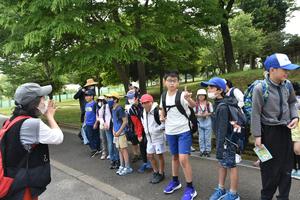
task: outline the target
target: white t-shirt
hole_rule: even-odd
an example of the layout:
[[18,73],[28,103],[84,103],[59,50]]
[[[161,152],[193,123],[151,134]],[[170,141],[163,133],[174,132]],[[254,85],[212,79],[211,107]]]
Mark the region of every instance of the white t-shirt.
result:
[[[167,114],[165,124],[165,133],[168,135],[177,135],[185,132],[190,131],[189,124],[189,122],[187,118],[179,112],[179,111],[176,107],[176,106],[169,109],[167,107]],[[175,101],[176,93],[172,96],[169,96],[167,91],[166,100],[166,106],[171,106],[175,105]],[[181,98],[181,103],[186,112],[188,116],[190,115],[190,111],[188,107],[188,103],[184,98],[184,94],[182,91]],[[163,108],[162,104],[162,100],[160,100],[160,107]]]
[[64,138],[63,134],[60,128],[56,128],[52,129],[44,123],[41,119],[37,118],[31,118],[24,121],[21,127],[20,134],[20,139],[22,144],[25,145],[42,143],[43,144],[59,144],[63,142],[63,138]]

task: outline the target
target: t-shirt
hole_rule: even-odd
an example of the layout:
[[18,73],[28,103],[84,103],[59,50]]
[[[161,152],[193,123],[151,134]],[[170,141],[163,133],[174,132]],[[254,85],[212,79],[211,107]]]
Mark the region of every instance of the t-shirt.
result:
[[92,102],[88,102],[85,106],[85,124],[91,126],[93,126],[95,124],[96,118],[96,102],[94,101],[90,101]]
[[[122,118],[126,117],[126,115],[125,110],[121,107],[123,106],[117,106],[116,108],[112,109],[113,124],[113,128],[116,133],[121,127],[123,122]],[[124,130],[123,132],[119,135],[123,135],[124,134]]]
[[31,144],[40,144],[38,143],[47,144],[59,144],[63,142],[63,138],[64,138],[63,134],[60,128],[56,128],[52,129],[44,123],[41,119],[37,118],[31,118],[26,120],[25,120],[21,127],[20,132],[20,139],[22,144],[26,146],[31,147]]
[[[165,124],[165,131],[167,135],[177,135],[185,132],[190,131],[189,125],[189,121],[188,120],[185,116],[180,113],[176,106],[169,109],[167,107],[167,114]],[[166,100],[166,106],[171,106],[175,105],[175,101],[176,93],[170,97],[167,91]],[[190,111],[188,106],[188,102],[184,99],[184,93],[182,92],[180,100],[181,100],[181,103],[186,112],[188,116],[190,115]],[[160,107],[163,108],[162,103],[162,101],[160,101]]]

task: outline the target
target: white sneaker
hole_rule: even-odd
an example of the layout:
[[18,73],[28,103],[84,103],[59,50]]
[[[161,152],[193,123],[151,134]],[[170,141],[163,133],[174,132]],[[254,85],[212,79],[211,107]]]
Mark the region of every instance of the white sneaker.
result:
[[120,166],[116,172],[116,174],[120,175],[120,174],[125,168],[126,167]]
[[300,170],[292,170],[291,177],[295,179],[300,180]]
[[106,159],[109,160],[110,160],[110,156],[108,155]]
[[126,167],[118,174],[121,176],[123,176],[129,174],[133,172],[133,169],[130,167],[126,168]]

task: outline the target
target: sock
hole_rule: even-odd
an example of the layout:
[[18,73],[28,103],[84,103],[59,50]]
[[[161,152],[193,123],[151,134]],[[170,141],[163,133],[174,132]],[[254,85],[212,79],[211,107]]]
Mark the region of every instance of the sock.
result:
[[186,182],[187,186],[187,187],[192,188],[193,188],[193,183],[191,182]]
[[179,182],[178,177],[179,176],[173,176],[173,181],[178,182]]
[[233,195],[237,194],[237,191],[234,191],[230,189],[230,193],[235,194]]
[[224,186],[223,186],[219,184],[218,187],[220,189],[224,190]]

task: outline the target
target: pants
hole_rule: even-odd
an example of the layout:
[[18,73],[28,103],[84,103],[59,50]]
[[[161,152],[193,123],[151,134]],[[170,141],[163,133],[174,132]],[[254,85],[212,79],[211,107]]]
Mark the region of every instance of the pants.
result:
[[119,160],[119,153],[114,143],[113,142],[113,135],[111,131],[112,130],[105,130],[107,142],[107,145],[110,158],[111,161],[115,161]]
[[211,127],[200,127],[199,125],[198,129],[199,133],[199,142],[200,152],[205,152],[203,151],[210,152],[211,150]]
[[298,155],[294,154],[294,164],[293,169],[298,170],[300,170],[300,155]]
[[81,123],[84,123],[85,113],[85,111],[83,111],[82,113],[81,111],[80,118]]
[[102,153],[103,155],[107,155],[108,152],[107,147],[107,142],[106,133],[104,129],[99,129],[100,135],[101,147]]
[[89,141],[89,145],[92,151],[93,150],[100,150],[100,141],[99,130],[97,129],[93,129],[93,126],[89,125],[86,125],[86,134]]
[[273,159],[260,164],[261,172],[262,185],[261,196],[261,200],[272,200],[274,194],[278,187],[279,191],[279,195],[277,197],[278,200],[288,200],[291,184],[291,172],[293,165],[293,147],[291,137],[291,131],[285,126],[280,125],[276,126],[270,126],[262,125],[262,142],[270,152],[273,157]]
[[144,163],[147,163],[147,151],[146,153],[147,147],[147,140],[145,134],[143,133],[142,141],[140,142],[139,143],[140,151],[142,159]]

